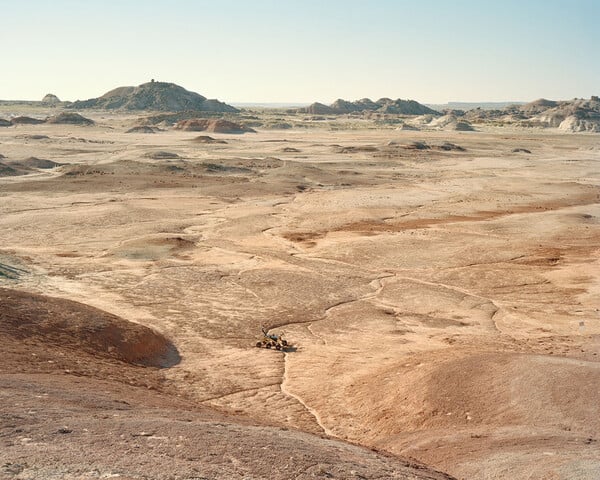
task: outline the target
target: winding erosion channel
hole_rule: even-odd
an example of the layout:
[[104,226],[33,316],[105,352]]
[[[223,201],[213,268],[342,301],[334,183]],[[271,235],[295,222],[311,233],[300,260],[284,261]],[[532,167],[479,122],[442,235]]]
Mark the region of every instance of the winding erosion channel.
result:
[[[0,132],[0,150],[9,158],[62,156],[64,163],[51,173],[0,178],[0,287],[80,302],[158,332],[173,344],[178,356],[157,373],[162,381],[148,386],[198,407],[284,432],[307,432],[314,443],[328,437],[400,457],[409,457],[459,478],[599,478],[600,458],[598,451],[600,376],[600,150],[596,135],[570,135],[524,130],[483,129],[477,132],[412,132],[377,129],[263,131],[238,137],[222,136],[228,143],[197,146],[186,132],[172,130],[153,135],[125,134],[114,125],[81,127],[81,150],[69,151],[65,126],[43,126],[47,142],[18,142],[13,132]],[[263,327],[286,337],[292,347],[283,352],[254,347]],[[450,141],[464,150],[410,149],[415,140],[435,146]],[[176,153],[169,161],[148,157],[155,151]]]

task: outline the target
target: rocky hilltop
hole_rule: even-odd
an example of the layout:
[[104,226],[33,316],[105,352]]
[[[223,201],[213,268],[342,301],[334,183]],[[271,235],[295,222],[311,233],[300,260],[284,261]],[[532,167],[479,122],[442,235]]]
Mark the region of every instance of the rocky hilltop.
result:
[[49,93],[44,96],[41,102],[44,104],[51,105],[57,105],[61,103],[61,101],[56,95]]
[[395,114],[410,115],[423,115],[427,114],[434,115],[440,115],[440,113],[432,109],[413,100],[408,100],[384,98],[374,101],[368,98],[364,98],[356,101],[350,101],[339,99],[329,106],[316,102],[307,107],[297,110],[301,113],[318,114],[345,114],[357,112],[371,112]]
[[522,126],[550,128],[558,128],[565,131],[576,132],[600,132],[600,100],[598,96],[593,96],[589,99],[576,99],[565,101],[556,101],[544,99],[539,99],[523,105],[513,105],[500,109],[493,110],[473,109],[464,113],[465,118],[474,123],[480,123],[491,122],[499,124],[514,124]]
[[195,118],[197,119],[181,120],[175,125],[175,129],[190,131],[206,131],[218,133],[237,134],[242,134],[248,132],[256,132],[252,128],[233,122],[221,119],[203,119]]
[[131,86],[118,87],[97,98],[73,102],[69,108],[80,109],[92,108],[99,109],[142,110],[159,111],[182,111],[186,110],[216,112],[225,112],[234,113],[238,111],[236,108],[214,99],[209,99],[195,92],[188,91],[182,87],[172,83],[152,81],[135,87]]

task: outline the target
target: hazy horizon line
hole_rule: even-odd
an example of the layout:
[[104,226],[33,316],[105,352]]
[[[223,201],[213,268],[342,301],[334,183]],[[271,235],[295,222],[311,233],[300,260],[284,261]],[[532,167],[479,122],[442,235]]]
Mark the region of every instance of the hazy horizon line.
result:
[[[450,100],[442,102],[436,101],[427,101],[419,100],[413,97],[406,96],[393,98],[394,97],[374,96],[368,97],[362,96],[354,99],[339,97],[331,101],[322,101],[318,100],[306,101],[299,101],[295,100],[285,101],[240,100],[225,100],[221,98],[212,98],[233,106],[259,106],[264,105],[300,107],[308,106],[314,103],[320,103],[325,105],[329,105],[340,99],[347,101],[356,101],[364,99],[378,100],[382,98],[390,98],[394,100],[398,99],[416,101],[424,105],[446,105],[461,104],[465,105],[490,104],[522,104],[531,102],[542,98],[550,100],[563,101],[590,97],[574,97],[567,99],[558,99],[546,97],[537,97],[533,99],[525,100],[524,99],[518,100],[514,99],[506,100],[488,100],[484,99],[478,100]],[[0,102],[41,102],[43,99],[7,98],[0,98]],[[100,97],[91,97],[83,99],[67,100],[58,96],[60,102],[72,102],[86,100]],[[47,96],[54,93],[48,92]]]

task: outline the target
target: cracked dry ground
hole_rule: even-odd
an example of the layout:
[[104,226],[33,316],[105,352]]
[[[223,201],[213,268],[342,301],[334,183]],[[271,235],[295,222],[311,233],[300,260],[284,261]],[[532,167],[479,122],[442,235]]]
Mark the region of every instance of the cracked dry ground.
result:
[[[3,133],[3,148],[17,158],[36,148],[70,163],[57,172],[1,180],[1,286],[82,302],[157,330],[174,342],[182,361],[160,372],[159,390],[200,409],[253,422],[332,437],[418,461],[463,479],[501,478],[596,479],[600,473],[600,281],[600,151],[598,136],[516,132],[437,133],[376,131],[330,132],[322,130],[294,132],[267,132],[228,141],[228,145],[191,147],[185,132],[167,132],[149,137],[119,134],[99,127],[84,127],[77,135],[112,141],[69,156],[71,149],[47,126],[50,142],[40,146],[7,142],[9,133]],[[285,334],[295,348],[286,353],[254,348],[261,325]],[[424,139],[432,145],[449,140],[466,148],[466,152],[404,149],[401,144]],[[149,149],[176,151],[184,160],[157,162],[142,159]],[[170,448],[166,435],[155,434],[153,449]],[[530,149],[533,154],[511,153],[515,147]],[[340,154],[340,145],[375,149],[350,149]],[[282,144],[300,152],[283,152]]]

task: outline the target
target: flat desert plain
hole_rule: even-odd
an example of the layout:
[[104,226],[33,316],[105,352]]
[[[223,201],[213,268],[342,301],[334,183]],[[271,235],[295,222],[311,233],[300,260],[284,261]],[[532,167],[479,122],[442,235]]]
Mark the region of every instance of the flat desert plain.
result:
[[[436,478],[485,479],[598,479],[600,472],[600,135],[560,134],[550,130],[483,127],[475,132],[400,131],[392,129],[317,126],[234,135],[209,134],[224,144],[193,140],[200,134],[170,129],[153,133],[124,133],[136,121],[132,115],[94,113],[95,126],[27,125],[0,129],[0,162],[25,174],[0,177],[0,298],[3,303],[0,474],[7,478]],[[256,347],[263,326],[292,344],[285,352]],[[54,168],[37,168],[31,157],[58,162]]]

